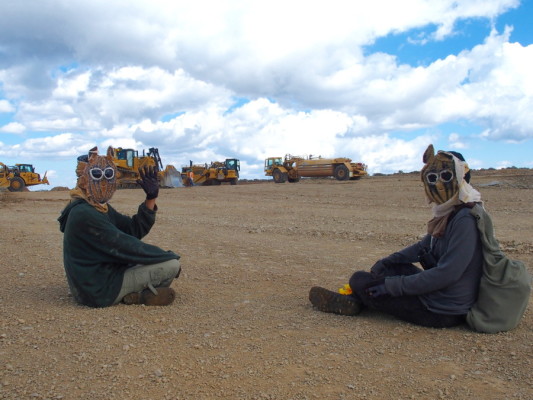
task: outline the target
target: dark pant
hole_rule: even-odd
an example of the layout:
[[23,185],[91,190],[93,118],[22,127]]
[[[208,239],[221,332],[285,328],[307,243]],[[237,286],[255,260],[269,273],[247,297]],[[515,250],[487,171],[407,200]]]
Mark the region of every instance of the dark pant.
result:
[[353,274],[349,282],[354,297],[368,308],[386,313],[407,322],[427,327],[439,328],[452,327],[462,324],[465,320],[465,315],[447,315],[435,313],[427,309],[418,296],[402,296],[396,297],[386,296],[382,296],[375,298],[371,297],[367,294],[366,289],[376,284],[383,283],[384,278],[388,276],[409,275],[415,274],[422,271],[412,264],[395,264],[388,267],[379,275],[364,271],[358,271]]

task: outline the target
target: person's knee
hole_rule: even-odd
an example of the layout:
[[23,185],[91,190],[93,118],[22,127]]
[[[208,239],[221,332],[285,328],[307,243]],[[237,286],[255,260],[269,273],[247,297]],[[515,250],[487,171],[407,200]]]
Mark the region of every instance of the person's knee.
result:
[[361,293],[374,278],[369,272],[363,271],[356,271],[352,276],[349,281],[349,285],[354,293]]
[[179,260],[173,259],[164,263],[163,266],[164,274],[165,276],[161,283],[162,286],[170,286],[173,280],[178,278],[181,272],[181,268]]
[[171,272],[171,274],[177,278],[179,275],[181,271],[181,268],[179,260],[175,259],[173,259],[168,262],[169,264],[169,266],[168,267]]

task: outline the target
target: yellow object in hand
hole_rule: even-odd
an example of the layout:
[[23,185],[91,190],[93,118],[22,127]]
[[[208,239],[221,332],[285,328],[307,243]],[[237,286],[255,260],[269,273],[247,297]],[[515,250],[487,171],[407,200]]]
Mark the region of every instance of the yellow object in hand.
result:
[[350,295],[352,294],[352,290],[349,284],[345,284],[343,287],[338,290],[339,293],[345,295]]

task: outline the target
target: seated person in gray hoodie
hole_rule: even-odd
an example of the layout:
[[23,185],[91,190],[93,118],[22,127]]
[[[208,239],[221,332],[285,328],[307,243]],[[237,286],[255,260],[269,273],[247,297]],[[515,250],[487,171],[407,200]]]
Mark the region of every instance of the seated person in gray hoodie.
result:
[[154,168],[148,167],[140,170],[140,179],[137,181],[146,193],[146,200],[139,205],[137,214],[132,217],[120,214],[108,203],[116,189],[117,170],[113,160],[113,149],[109,147],[106,156],[99,156],[97,147],[90,150],[88,156],[79,157],[76,171],[78,179],[76,188],[70,192],[71,200],[59,217],[60,231],[64,233],[63,246],[64,265],[67,281],[74,299],[81,304],[92,307],[105,307],[120,303],[152,305],[169,305],[175,300],[175,292],[170,286],[173,280],[179,276],[181,269],[178,255],[171,251],[165,251],[156,246],[140,241],[149,232],[154,223],[157,209],[156,202],[159,190],[157,172]]
[[[470,184],[470,172],[461,153],[440,151],[435,155],[433,146],[429,145],[423,156],[424,166],[420,174],[428,201],[433,204],[433,217],[428,223],[427,235],[420,241],[380,260],[369,271],[356,271],[344,288],[337,292],[314,286],[309,293],[310,302],[319,310],[343,315],[357,315],[365,308],[386,313],[408,322],[423,326],[439,328],[456,326],[463,323],[469,310],[477,301],[479,285],[483,268],[483,250],[475,218],[469,211],[477,203],[481,203],[481,196]],[[422,268],[413,265],[419,262]]]

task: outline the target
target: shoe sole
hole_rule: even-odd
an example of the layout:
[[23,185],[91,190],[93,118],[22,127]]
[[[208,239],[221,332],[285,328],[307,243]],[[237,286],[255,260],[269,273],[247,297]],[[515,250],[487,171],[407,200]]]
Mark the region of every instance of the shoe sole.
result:
[[339,315],[353,316],[359,314],[361,310],[361,305],[350,296],[340,294],[321,287],[312,287],[309,293],[309,299],[313,306],[317,308],[320,311],[328,313],[333,313]]
[[165,287],[156,288],[158,294],[154,295],[148,288],[139,293],[131,293],[123,297],[123,303],[128,305],[141,304],[148,306],[163,306],[170,305],[174,300],[176,295],[174,290],[171,288]]

